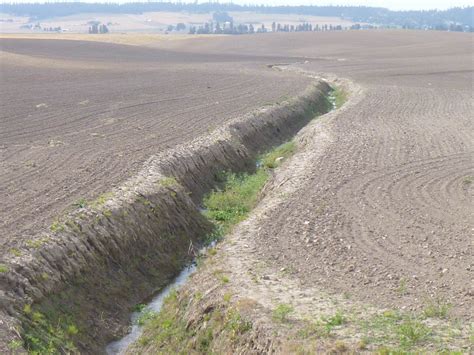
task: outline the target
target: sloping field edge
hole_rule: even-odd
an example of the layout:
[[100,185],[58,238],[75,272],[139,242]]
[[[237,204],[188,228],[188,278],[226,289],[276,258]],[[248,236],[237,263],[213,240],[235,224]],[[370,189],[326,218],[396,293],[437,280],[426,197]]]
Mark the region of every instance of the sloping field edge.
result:
[[11,352],[11,344],[17,344],[23,327],[31,325],[32,314],[53,320],[59,328],[55,331],[70,331],[69,336],[80,350],[94,353],[103,351],[103,346],[115,336],[124,332],[130,308],[166,285],[192,256],[194,248],[199,246],[213,228],[199,211],[199,204],[204,194],[217,185],[222,171],[251,171],[255,168],[254,159],[259,153],[287,140],[315,116],[328,110],[327,93],[332,89],[325,81],[317,81],[298,97],[233,120],[211,134],[162,153],[149,159],[139,174],[110,193],[86,204],[81,204],[74,210],[53,223],[50,232],[38,236],[23,250],[19,250],[4,261],[5,271],[0,273],[0,353]]

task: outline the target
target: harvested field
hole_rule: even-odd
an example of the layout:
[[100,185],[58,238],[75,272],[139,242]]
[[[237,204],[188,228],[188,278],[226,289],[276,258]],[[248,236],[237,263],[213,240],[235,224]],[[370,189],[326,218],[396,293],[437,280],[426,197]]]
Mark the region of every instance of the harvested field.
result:
[[[147,47],[77,41],[14,39],[2,38],[0,149],[0,193],[5,197],[0,209],[2,258],[13,249],[29,243],[54,224],[55,218],[81,199],[91,199],[135,175],[149,156],[200,136],[204,136],[232,118],[300,93],[317,76],[324,77],[345,90],[350,100],[344,107],[325,116],[321,123],[314,121],[297,137],[298,152],[275,176],[256,212],[218,250],[218,272],[226,274],[226,289],[238,298],[250,299],[262,325],[276,302],[291,304],[300,319],[325,309],[337,310],[321,301],[326,293],[346,308],[346,303],[422,313],[431,298],[450,305],[449,313],[462,327],[446,344],[447,349],[466,348],[466,327],[473,319],[472,263],[474,160],[472,34],[407,31],[356,31],[335,33],[301,33],[183,39],[179,41],[156,41]],[[223,296],[211,263],[211,271],[200,274],[187,288],[193,294],[215,288],[220,301]],[[279,345],[264,345],[276,327],[264,327],[267,331],[260,334],[264,348],[289,352]],[[439,350],[437,343],[431,342],[423,350]],[[352,345],[359,334],[345,336]],[[186,176],[186,165],[178,173]]]

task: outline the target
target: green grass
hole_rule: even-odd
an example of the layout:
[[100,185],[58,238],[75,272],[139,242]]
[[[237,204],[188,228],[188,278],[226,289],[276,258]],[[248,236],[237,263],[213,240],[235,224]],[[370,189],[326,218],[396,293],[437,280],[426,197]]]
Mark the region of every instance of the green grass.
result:
[[272,314],[272,318],[277,321],[282,322],[287,322],[289,319],[289,315],[294,312],[294,308],[290,305],[286,304],[280,304],[273,310]]
[[171,187],[175,187],[179,185],[179,184],[175,178],[173,177],[167,177],[160,179],[158,182],[161,186],[171,188]]
[[213,192],[204,198],[204,205],[206,209],[205,215],[222,230],[221,233],[227,233],[231,227],[243,220],[247,217],[249,213],[256,204],[258,200],[258,194],[265,184],[268,178],[268,174],[264,169],[260,169],[254,174],[237,174],[229,173],[224,188]]
[[94,200],[88,203],[89,206],[95,209],[98,209],[102,207],[106,202],[112,198],[113,198],[114,194],[112,192],[108,192],[100,195]]
[[0,264],[0,273],[5,273],[9,271],[9,269],[6,265],[2,264]]
[[56,220],[51,224],[50,229],[53,233],[58,232],[64,231],[65,226],[58,220]]
[[74,207],[79,208],[83,208],[87,207],[88,203],[88,201],[86,199],[82,198],[80,199],[73,204]]
[[416,319],[412,319],[408,318],[402,322],[397,326],[397,332],[399,336],[400,343],[402,347],[410,347],[418,344],[427,339],[431,333],[431,329],[425,325],[420,321]]
[[77,353],[77,349],[74,345],[74,340],[80,332],[78,328],[71,319],[63,315],[56,318],[52,316],[33,309],[30,305],[25,305],[24,310],[23,333],[22,335],[25,347],[29,354],[37,355],[46,354],[64,354]]
[[399,282],[399,284],[396,290],[398,294],[402,296],[407,294],[408,292],[408,283],[407,279],[403,278],[401,278]]
[[17,257],[21,256],[22,254],[22,252],[17,248],[11,248],[10,251],[10,253]]
[[41,247],[42,245],[46,244],[49,240],[49,238],[47,237],[37,238],[39,239],[28,240],[26,241],[26,245],[31,248],[37,249]]
[[335,327],[335,326],[339,326],[345,323],[346,323],[346,319],[341,311],[337,311],[333,316],[326,318],[323,319],[324,322],[326,326],[327,327],[331,329]]
[[348,322],[346,318],[341,311],[337,311],[333,316],[327,317],[322,317],[321,320],[313,321],[307,321],[306,326],[301,329],[299,333],[300,336],[305,339],[310,337],[325,338],[329,337],[335,327],[340,326]]
[[435,300],[430,299],[427,303],[427,304],[423,310],[423,315],[428,318],[437,318],[444,319],[448,317],[449,310],[451,309],[451,305],[444,301],[440,299],[433,299]]
[[263,188],[269,177],[268,169],[272,169],[278,167],[282,161],[291,156],[296,150],[296,146],[294,142],[289,142],[275,148],[261,157],[261,165],[254,174],[247,174],[223,173],[220,179],[223,183],[223,188],[212,192],[204,198],[203,203],[206,210],[204,214],[215,226],[215,231],[208,237],[209,241],[217,240],[229,232],[232,227],[245,219],[258,202],[259,193]]
[[252,329],[253,325],[250,321],[244,319],[238,311],[234,309],[231,309],[226,313],[225,326],[231,332],[230,336],[232,340],[236,339],[241,335]]
[[405,353],[409,351],[417,349],[425,343],[433,343],[435,337],[435,332],[431,327],[424,323],[422,316],[418,316],[414,314],[405,314],[394,311],[385,311],[360,322],[359,325],[366,343],[370,343],[376,346],[380,346],[378,352],[382,354],[392,354]]
[[276,168],[285,160],[296,152],[296,145],[294,141],[291,141],[281,145],[270,152],[263,157],[262,161],[262,165],[266,168],[272,169]]
[[141,310],[139,315],[137,319],[136,320],[136,324],[142,326],[145,324],[156,315],[156,312],[146,308]]
[[348,97],[348,93],[343,89],[339,87],[335,87],[333,91],[331,93],[329,97],[330,102],[333,104],[334,108],[338,109],[339,108],[347,101]]
[[[185,315],[190,306],[190,299],[185,297],[181,299],[176,291],[172,291],[166,298],[160,312],[154,314],[145,322],[143,334],[135,345],[129,350],[135,353],[143,353],[144,349],[142,347],[146,346],[147,352],[152,353],[189,354],[206,354],[213,353],[213,345],[216,339],[227,344],[239,342],[244,334],[252,329],[253,324],[242,316],[238,309],[231,307],[214,307],[202,314],[202,318],[198,321],[189,323],[185,321]],[[200,302],[200,298],[195,301]]]

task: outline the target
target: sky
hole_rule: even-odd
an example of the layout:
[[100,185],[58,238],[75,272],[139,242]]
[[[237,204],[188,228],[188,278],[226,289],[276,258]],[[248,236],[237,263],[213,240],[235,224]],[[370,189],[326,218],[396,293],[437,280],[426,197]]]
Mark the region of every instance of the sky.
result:
[[[442,10],[458,6],[472,6],[472,0],[219,0],[211,0],[214,2],[232,2],[238,4],[254,4],[277,5],[337,5],[360,6],[371,6],[388,8],[392,10],[410,10],[433,9],[438,9]],[[71,2],[74,0],[0,0],[0,3],[29,3],[33,2],[37,3],[48,2]],[[141,1],[145,2],[148,0],[75,0],[86,2],[118,2],[120,3]],[[199,3],[207,2],[210,0],[198,0]],[[183,0],[183,2],[194,2],[194,0]]]

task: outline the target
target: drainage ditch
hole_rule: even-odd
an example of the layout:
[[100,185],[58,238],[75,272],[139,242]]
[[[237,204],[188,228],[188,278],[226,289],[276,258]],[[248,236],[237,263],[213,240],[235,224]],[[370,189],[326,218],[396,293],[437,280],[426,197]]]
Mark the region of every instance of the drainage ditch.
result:
[[[189,264],[214,227],[202,214],[199,207],[204,196],[218,184],[222,172],[254,172],[256,156],[290,139],[313,118],[330,110],[333,106],[327,98],[332,89],[325,81],[318,81],[300,96],[277,105],[260,110],[234,120],[207,136],[165,152],[149,159],[139,174],[111,192],[98,198],[58,219],[55,231],[41,236],[37,245],[9,261],[9,272],[0,274],[0,313],[4,313],[6,321],[0,331],[8,331],[10,339],[15,342],[20,328],[26,350],[40,352],[68,352],[103,353],[106,345],[112,354],[124,347],[112,341],[128,333],[131,308],[151,295],[158,294],[153,307],[159,307],[165,292],[175,280],[182,282],[190,269],[182,268]],[[138,335],[132,330],[132,335],[121,340],[126,344]]]

